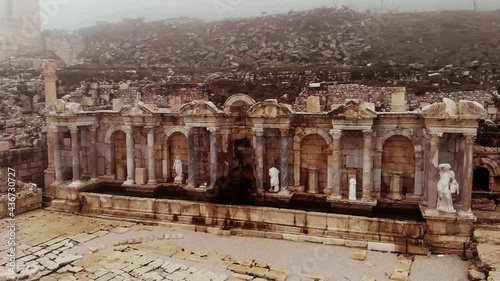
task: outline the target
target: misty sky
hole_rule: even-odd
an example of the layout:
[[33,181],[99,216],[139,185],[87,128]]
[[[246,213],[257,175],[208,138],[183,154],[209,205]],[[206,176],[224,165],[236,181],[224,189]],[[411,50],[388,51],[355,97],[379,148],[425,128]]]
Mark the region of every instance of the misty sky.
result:
[[[42,13],[49,14],[43,26],[44,29],[53,29],[58,28],[73,29],[93,25],[98,21],[118,21],[126,17],[144,17],[149,21],[184,16],[213,20],[236,17],[259,16],[262,12],[273,13],[285,13],[291,10],[303,10],[325,6],[329,7],[346,5],[356,10],[366,10],[379,11],[381,7],[381,0],[103,0],[40,0]],[[472,0],[384,0],[386,10],[395,11],[433,10],[452,9],[473,9]],[[478,9],[482,10],[489,9],[500,9],[500,0],[478,0]],[[47,6],[47,3],[56,3],[62,3],[59,7]]]

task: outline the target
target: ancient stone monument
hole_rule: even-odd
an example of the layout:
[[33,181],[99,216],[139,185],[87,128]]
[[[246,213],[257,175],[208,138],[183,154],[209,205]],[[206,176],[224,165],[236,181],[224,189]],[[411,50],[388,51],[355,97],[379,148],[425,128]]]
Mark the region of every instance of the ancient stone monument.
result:
[[174,162],[173,170],[174,168],[176,175],[176,176],[174,180],[174,183],[178,184],[182,184],[184,179],[183,172],[183,164],[179,157],[180,156],[177,156]]

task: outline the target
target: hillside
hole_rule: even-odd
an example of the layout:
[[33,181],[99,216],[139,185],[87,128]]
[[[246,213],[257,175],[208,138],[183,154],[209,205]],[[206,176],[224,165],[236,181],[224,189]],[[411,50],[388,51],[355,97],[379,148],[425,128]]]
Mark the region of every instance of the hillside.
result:
[[126,20],[120,23],[102,23],[95,27],[78,30],[83,37],[86,47],[81,56],[88,63],[99,64],[158,66],[194,66],[222,68],[234,66],[255,67],[265,65],[295,64],[306,65],[350,65],[364,66],[376,63],[388,63],[392,65],[419,63],[429,67],[442,67],[449,64],[466,65],[475,60],[496,65],[500,57],[500,12],[469,12],[465,11],[391,14],[357,13],[347,9],[334,9],[323,8],[313,10],[277,15],[209,22],[184,18],[147,23],[140,20]]

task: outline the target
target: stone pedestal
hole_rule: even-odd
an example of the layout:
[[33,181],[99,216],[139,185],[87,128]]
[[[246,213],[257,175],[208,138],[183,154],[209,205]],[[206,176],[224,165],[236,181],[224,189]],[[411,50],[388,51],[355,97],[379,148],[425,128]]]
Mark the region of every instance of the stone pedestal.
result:
[[424,238],[427,245],[429,246],[431,251],[452,254],[462,254],[463,247],[464,243],[469,243],[472,233],[473,224],[476,219],[475,217],[467,218],[461,217],[454,213],[445,213],[429,211],[427,207],[420,204],[420,209],[424,218],[427,222],[427,230]]
[[144,185],[147,183],[148,177],[147,169],[143,168],[136,168],[135,171],[135,180],[136,184],[140,185]]
[[395,172],[391,174],[390,188],[390,192],[387,197],[389,199],[397,201],[403,200],[404,198],[401,193],[402,187],[402,172]]
[[316,194],[319,193],[319,169],[315,168],[310,168],[309,171],[308,191],[308,193],[312,194]]
[[126,165],[119,165],[116,167],[117,179],[117,180],[122,181],[126,181],[127,169]]

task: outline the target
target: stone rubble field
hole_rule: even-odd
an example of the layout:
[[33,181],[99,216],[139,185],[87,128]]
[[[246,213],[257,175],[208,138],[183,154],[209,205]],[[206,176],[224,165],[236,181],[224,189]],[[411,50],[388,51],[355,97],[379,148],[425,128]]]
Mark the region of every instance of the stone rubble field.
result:
[[[6,265],[7,259],[5,254],[0,259],[0,280],[40,280],[44,281],[61,280],[201,280],[305,280],[309,281],[330,280],[398,280],[427,281],[431,280],[452,281],[466,280],[468,264],[455,256],[431,257],[418,256],[414,257],[348,248],[278,240],[218,235],[187,230],[177,225],[152,226],[129,222],[88,217],[39,210],[17,216],[18,276],[8,275]],[[8,230],[8,220],[0,220],[0,239],[7,242]],[[3,243],[0,252],[7,253],[7,243]]]

